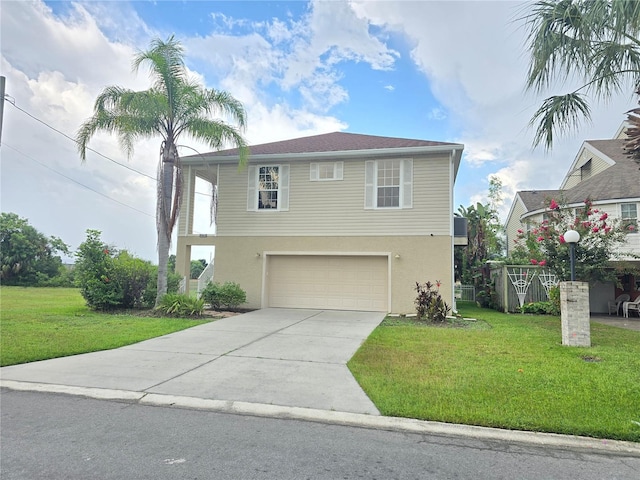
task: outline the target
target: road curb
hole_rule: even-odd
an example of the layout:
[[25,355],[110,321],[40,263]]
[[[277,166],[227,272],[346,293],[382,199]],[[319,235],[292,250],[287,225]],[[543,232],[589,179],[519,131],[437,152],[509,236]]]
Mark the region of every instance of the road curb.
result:
[[152,406],[194,409],[225,413],[318,422],[338,425],[412,433],[470,438],[489,441],[503,441],[542,447],[585,450],[595,453],[604,453],[640,457],[640,443],[547,433],[510,430],[486,427],[453,424],[395,417],[378,416],[344,412],[233,401],[218,400],[130,391],[24,382],[5,380],[0,380],[0,387],[12,390],[62,394],[80,396],[96,399],[122,401]]

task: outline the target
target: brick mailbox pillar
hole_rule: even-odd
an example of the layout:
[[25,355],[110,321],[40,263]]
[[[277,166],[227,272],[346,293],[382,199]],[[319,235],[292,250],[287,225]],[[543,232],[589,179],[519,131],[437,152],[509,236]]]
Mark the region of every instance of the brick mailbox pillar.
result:
[[570,281],[572,282],[560,282],[561,323],[562,325],[562,345],[575,346],[590,347],[590,323],[589,300],[589,284],[584,282]]

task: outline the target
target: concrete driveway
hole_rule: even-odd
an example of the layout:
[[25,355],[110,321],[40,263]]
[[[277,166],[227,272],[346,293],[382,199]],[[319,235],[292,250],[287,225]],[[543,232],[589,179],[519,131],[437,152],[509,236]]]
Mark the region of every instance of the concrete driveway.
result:
[[345,364],[384,317],[384,313],[285,309],[264,309],[210,323],[117,349],[0,368],[1,380],[122,390],[219,400],[236,401],[379,415],[378,411],[359,386]]

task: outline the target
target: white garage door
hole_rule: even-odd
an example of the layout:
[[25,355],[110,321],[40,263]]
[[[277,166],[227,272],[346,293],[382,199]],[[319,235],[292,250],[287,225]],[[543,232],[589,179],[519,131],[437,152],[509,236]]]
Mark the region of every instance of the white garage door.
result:
[[388,312],[388,258],[384,256],[324,256],[270,255],[267,268],[267,283],[268,307],[379,311]]

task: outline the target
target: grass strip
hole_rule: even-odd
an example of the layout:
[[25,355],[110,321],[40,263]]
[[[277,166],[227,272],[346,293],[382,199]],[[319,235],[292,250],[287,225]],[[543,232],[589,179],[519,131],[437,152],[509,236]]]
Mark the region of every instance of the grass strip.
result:
[[95,312],[86,307],[84,300],[77,289],[63,288],[28,288],[2,286],[0,290],[0,366],[5,366],[77,354],[116,348],[188,328],[211,320],[210,318],[200,319],[161,318],[139,316],[135,314],[114,314]]
[[402,323],[395,319],[378,327],[349,362],[349,367],[361,386],[384,415],[521,430],[541,431],[634,441],[640,441],[640,400],[640,332],[621,329],[595,323],[591,325],[592,348],[562,347],[559,317],[506,314],[469,305],[460,308],[463,315],[485,321],[491,328],[447,328]]

